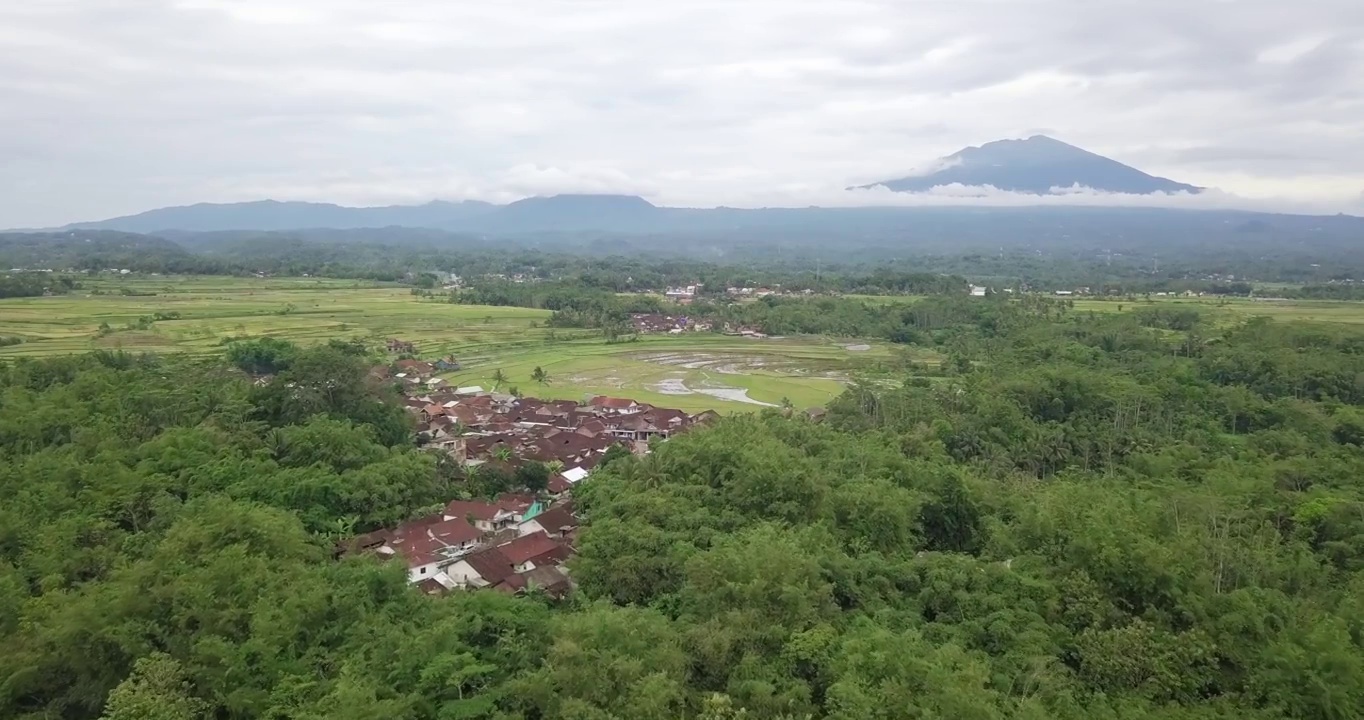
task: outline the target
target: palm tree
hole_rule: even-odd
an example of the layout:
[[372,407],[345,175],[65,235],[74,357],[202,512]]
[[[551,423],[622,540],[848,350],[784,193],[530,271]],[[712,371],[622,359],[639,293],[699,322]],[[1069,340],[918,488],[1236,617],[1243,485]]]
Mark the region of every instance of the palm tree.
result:
[[507,381],[507,377],[501,368],[495,369],[491,377],[494,383],[494,389]]
[[533,380],[541,384],[545,384],[548,381],[549,375],[542,367],[536,366],[532,372],[531,377]]
[[492,456],[496,459],[505,462],[510,461],[513,456],[512,450],[510,446],[504,444],[499,446],[493,451]]

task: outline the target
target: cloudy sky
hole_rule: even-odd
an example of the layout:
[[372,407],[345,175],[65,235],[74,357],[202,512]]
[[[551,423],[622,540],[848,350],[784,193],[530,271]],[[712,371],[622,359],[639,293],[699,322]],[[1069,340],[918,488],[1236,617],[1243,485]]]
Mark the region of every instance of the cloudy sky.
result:
[[558,192],[632,192],[667,205],[778,205],[865,202],[840,191],[846,185],[895,177],[967,145],[1042,132],[1172,179],[1222,189],[1224,200],[1272,207],[1364,210],[1364,1],[1348,0],[501,0],[480,3],[443,0],[16,0],[0,3],[0,227],[53,225],[184,203],[272,198],[367,204],[467,198],[498,200]]

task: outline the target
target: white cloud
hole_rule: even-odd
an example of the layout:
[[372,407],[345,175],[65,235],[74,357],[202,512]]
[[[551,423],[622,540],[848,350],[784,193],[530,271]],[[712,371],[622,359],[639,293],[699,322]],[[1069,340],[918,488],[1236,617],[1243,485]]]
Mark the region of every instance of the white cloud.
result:
[[1356,206],[1364,178],[1364,5],[1356,0],[1313,0],[1290,7],[1278,0],[1196,3],[1179,0],[1101,0],[1079,4],[1048,0],[925,2],[906,0],[686,0],[535,0],[477,4],[419,0],[383,4],[354,0],[48,0],[0,5],[0,226],[50,225],[190,202],[271,197],[366,203],[465,197],[496,199],[555,189],[636,192],[662,203],[747,205],[783,197],[845,197],[841,187],[894,177],[968,145],[1031,134],[1033,128],[1159,175],[1273,203]]

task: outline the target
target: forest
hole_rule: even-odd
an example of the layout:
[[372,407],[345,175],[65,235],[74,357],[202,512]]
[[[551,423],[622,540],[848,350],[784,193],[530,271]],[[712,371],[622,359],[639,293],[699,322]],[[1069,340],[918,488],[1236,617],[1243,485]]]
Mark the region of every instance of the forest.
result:
[[65,276],[34,272],[21,272],[17,273],[0,274],[0,298],[19,297],[31,297],[42,296],[46,294],[64,294],[74,288],[79,287],[79,283],[72,278]]
[[713,294],[733,285],[869,295],[923,295],[957,291],[966,279],[996,288],[1050,290],[1088,287],[1105,295],[1188,290],[1244,295],[1246,282],[1312,285],[1322,297],[1357,296],[1353,282],[1364,278],[1364,256],[1358,248],[1355,219],[1320,219],[1331,231],[1306,226],[1285,235],[1269,226],[1215,223],[1198,232],[1198,242],[1163,234],[1159,222],[1149,233],[1118,234],[1082,210],[1083,225],[1049,229],[1048,223],[1015,227],[995,217],[988,235],[954,238],[946,226],[935,229],[949,234],[932,242],[918,233],[864,234],[850,227],[815,238],[742,226],[718,234],[540,233],[487,236],[419,228],[327,229],[289,231],[167,232],[151,235],[99,230],[39,233],[0,232],[0,268],[96,271],[120,268],[144,273],[246,276],[258,274],[362,279],[391,282],[419,282],[424,274],[452,272],[468,279],[489,275],[517,275],[542,280],[571,280],[614,292],[657,290],[669,285],[701,283]]
[[[339,539],[416,516],[431,505],[481,492],[461,472],[415,446],[411,426],[386,385],[369,379],[367,350],[352,343],[243,345],[226,358],[159,357],[107,352],[0,366],[0,659],[0,718],[181,718],[705,720],[914,718],[1114,720],[1353,719],[1364,711],[1364,333],[1351,327],[1247,321],[1219,325],[1191,310],[1094,315],[1054,302],[951,304],[931,298],[904,309],[920,332],[904,344],[935,343],[952,357],[932,373],[911,361],[854,383],[820,421],[775,410],[732,417],[612,462],[573,489],[585,526],[570,568],[578,589],[565,600],[475,590],[432,598],[409,587],[402,566],[333,551]],[[755,310],[794,324],[780,302]],[[257,384],[237,366],[275,374]]]

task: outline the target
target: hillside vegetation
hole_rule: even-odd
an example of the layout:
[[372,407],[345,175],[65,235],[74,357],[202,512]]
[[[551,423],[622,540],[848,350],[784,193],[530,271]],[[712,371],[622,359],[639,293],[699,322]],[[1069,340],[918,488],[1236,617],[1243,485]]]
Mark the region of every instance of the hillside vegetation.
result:
[[1214,324],[1196,312],[1087,314],[1039,303],[1001,314],[944,318],[935,332],[954,349],[940,376],[856,384],[833,403],[823,423],[771,410],[730,419],[657,445],[648,457],[618,459],[573,490],[586,524],[570,567],[579,589],[566,601],[477,591],[430,598],[408,587],[403,568],[363,556],[333,557],[337,538],[394,523],[468,490],[458,475],[414,447],[402,411],[364,376],[368,361],[346,342],[303,348],[274,380],[256,385],[215,358],[160,358],[111,353],[15,362],[0,371],[0,718],[596,719],[919,718],[1137,719],[1359,718],[1364,696],[1364,335],[1355,329],[1254,321]]

